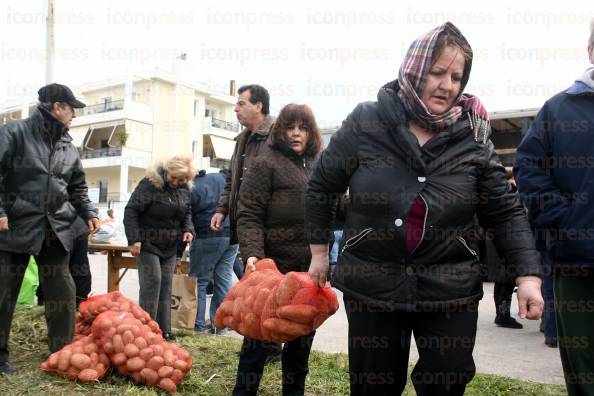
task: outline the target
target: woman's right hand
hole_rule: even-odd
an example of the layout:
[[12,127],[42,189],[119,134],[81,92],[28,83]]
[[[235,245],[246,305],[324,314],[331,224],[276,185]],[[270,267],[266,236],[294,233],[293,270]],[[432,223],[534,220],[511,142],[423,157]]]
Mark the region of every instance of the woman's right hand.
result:
[[135,257],[139,256],[141,248],[141,242],[137,242],[129,246],[129,250],[132,256]]
[[324,287],[326,283],[329,266],[328,245],[316,245],[310,244],[310,248],[312,255],[310,266],[308,272],[313,281],[320,287]]

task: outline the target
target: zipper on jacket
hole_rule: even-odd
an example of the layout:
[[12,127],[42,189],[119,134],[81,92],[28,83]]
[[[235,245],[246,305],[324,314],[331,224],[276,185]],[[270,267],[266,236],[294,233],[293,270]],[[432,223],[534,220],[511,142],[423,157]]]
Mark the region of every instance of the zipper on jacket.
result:
[[471,248],[470,247],[462,236],[457,235],[456,238],[472,255],[476,257],[477,255],[476,251]]
[[426,210],[425,211],[425,215],[423,220],[422,233],[421,237],[418,243],[415,247],[410,254],[414,253],[422,243],[423,241],[426,229],[426,222],[428,217],[429,207],[427,203],[427,202],[422,195],[423,194],[419,194],[419,196],[423,201],[425,205]]
[[348,248],[355,246],[357,244],[366,237],[369,233],[373,231],[373,228],[366,228],[363,230],[358,234],[348,239],[341,250],[341,255]]

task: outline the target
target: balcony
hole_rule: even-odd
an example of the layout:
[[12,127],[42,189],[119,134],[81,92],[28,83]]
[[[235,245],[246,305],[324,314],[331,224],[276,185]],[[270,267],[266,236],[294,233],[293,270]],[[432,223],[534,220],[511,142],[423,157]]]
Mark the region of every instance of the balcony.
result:
[[240,132],[240,128],[239,124],[226,121],[220,119],[212,118],[211,122],[211,126],[222,129],[234,132]]
[[81,160],[86,159],[122,156],[122,147],[108,147],[110,148],[105,148],[90,150],[79,149],[79,152]]
[[88,106],[81,109],[77,109],[76,112],[77,117],[89,115],[94,114],[103,113],[112,111],[121,110],[124,108],[124,99],[120,100],[109,102],[93,105]]

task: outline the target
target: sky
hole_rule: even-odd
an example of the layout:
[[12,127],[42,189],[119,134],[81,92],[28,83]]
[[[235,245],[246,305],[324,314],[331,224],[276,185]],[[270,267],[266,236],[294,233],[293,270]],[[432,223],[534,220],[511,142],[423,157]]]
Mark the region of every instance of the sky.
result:
[[[337,126],[360,101],[375,100],[379,87],[394,79],[407,48],[415,38],[446,21],[454,23],[465,35],[474,50],[474,61],[469,84],[465,91],[479,96],[489,111],[498,111],[540,107],[547,98],[567,87],[589,66],[586,50],[590,21],[594,16],[591,0],[552,1],[548,0],[448,2],[431,0],[367,1],[333,0],[297,1],[125,0],[56,0],[56,45],[55,80],[73,87],[90,82],[108,79],[131,72],[156,68],[172,72],[175,58],[185,52],[184,78],[205,83],[211,90],[227,92],[230,79],[240,84],[259,83],[270,90],[272,108],[279,109],[286,103],[310,104],[321,127]],[[32,95],[45,83],[45,30],[46,0],[1,0],[0,8],[0,104]]]

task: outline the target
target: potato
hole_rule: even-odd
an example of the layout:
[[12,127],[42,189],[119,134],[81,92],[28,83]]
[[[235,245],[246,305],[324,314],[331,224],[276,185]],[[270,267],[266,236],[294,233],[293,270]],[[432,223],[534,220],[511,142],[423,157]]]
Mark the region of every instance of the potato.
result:
[[288,305],[279,307],[276,312],[278,317],[284,319],[295,322],[305,324],[311,324],[316,316],[319,312],[315,306],[309,305],[301,304],[299,305]]
[[138,356],[140,351],[138,347],[133,343],[131,343],[126,345],[125,344],[124,352],[128,358],[132,358]]
[[70,359],[72,355],[72,351],[69,349],[63,349],[58,353],[60,353],[58,361],[58,368],[57,366],[58,371],[62,372],[66,372],[69,367],[70,367]]
[[148,347],[140,350],[139,355],[143,360],[147,361],[151,359],[153,357],[154,353],[153,349],[152,349]]
[[156,371],[158,371],[164,365],[164,361],[163,357],[159,356],[153,356],[147,363],[146,367],[147,367]]
[[154,344],[150,346],[153,350],[155,355],[163,356],[164,352],[164,348],[163,345],[159,344]]
[[108,356],[104,353],[100,353],[99,356],[99,362],[105,366],[106,368],[110,366],[110,361]]
[[42,370],[47,372],[51,371],[51,370],[48,363],[46,362],[48,361],[45,361],[41,363],[40,367]]
[[154,386],[158,384],[160,378],[158,374],[155,370],[148,368],[144,367],[140,372],[140,376],[145,381],[143,382],[150,386]]
[[113,336],[112,341],[114,349],[114,350],[116,353],[120,353],[124,351],[124,347],[125,347],[122,337],[120,334],[117,334]]
[[97,381],[99,378],[98,372],[96,370],[87,368],[83,370],[78,373],[77,379],[82,382],[88,382]]
[[89,355],[87,355],[91,360],[91,366],[93,366],[97,364],[99,360],[98,355],[96,352],[94,352]]
[[117,327],[117,333],[123,335],[125,331],[130,330],[132,326],[131,324],[127,323],[123,323],[118,326]]
[[161,334],[162,332],[157,322],[153,320],[150,320],[147,324],[151,329],[154,333]]
[[127,369],[131,372],[138,372],[144,368],[146,364],[144,360],[143,360],[139,357],[134,357],[132,358],[127,360],[126,365]]
[[114,349],[113,345],[111,341],[105,341],[107,342],[103,343],[103,351],[108,354],[110,355],[114,353]]
[[142,336],[142,333],[141,326],[137,325],[132,325],[131,328],[132,334],[134,335],[135,339]]
[[63,373],[68,379],[72,381],[76,380],[79,372],[80,371],[73,367],[69,367],[67,371],[64,373]]
[[313,330],[311,325],[307,325],[294,322],[288,321],[284,319],[276,318],[269,318],[262,323],[263,327],[272,332],[283,334],[290,336],[294,336],[294,338],[308,334]]
[[284,277],[278,285],[276,292],[276,301],[279,306],[282,306],[290,304],[292,299],[301,287],[301,280],[299,276],[296,272],[288,272]]
[[180,371],[185,372],[186,371],[188,367],[187,363],[183,360],[178,360],[175,360],[173,366],[175,369],[179,369]]
[[49,368],[54,370],[58,368],[58,366],[59,354],[56,352],[50,355],[47,361],[48,363]]
[[122,353],[117,353],[111,356],[111,361],[115,366],[125,365],[125,364],[127,360],[127,356],[124,354],[126,353],[120,352]]
[[98,352],[98,346],[93,342],[94,343],[89,343],[84,346],[83,349],[84,353],[88,355],[95,352],[95,353]]
[[132,372],[130,375],[135,382],[143,384],[143,378],[140,374],[140,372]]
[[166,365],[171,366],[173,366],[173,364],[176,360],[176,356],[174,354],[171,350],[166,350],[163,355],[164,359]]
[[89,356],[80,353],[76,353],[71,355],[70,361],[70,365],[71,365],[80,370],[82,370],[90,367],[91,365],[91,360]]
[[174,369],[174,370],[171,375],[171,378],[174,383],[179,384],[182,380],[184,376],[184,372],[178,369]]
[[176,393],[177,390],[176,385],[171,379],[167,378],[162,378],[158,386],[162,389],[170,393]]
[[125,345],[129,344],[134,343],[135,338],[131,330],[127,330],[123,333],[122,338],[123,342]]
[[158,373],[159,377],[164,378],[170,377],[172,374],[174,369],[170,366],[166,365],[158,369]]

